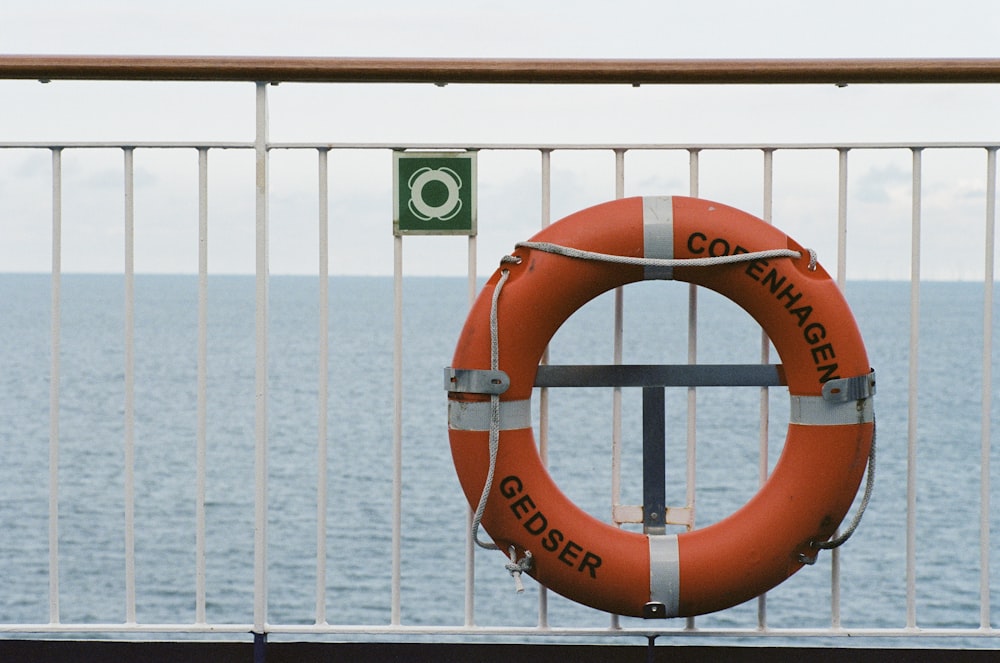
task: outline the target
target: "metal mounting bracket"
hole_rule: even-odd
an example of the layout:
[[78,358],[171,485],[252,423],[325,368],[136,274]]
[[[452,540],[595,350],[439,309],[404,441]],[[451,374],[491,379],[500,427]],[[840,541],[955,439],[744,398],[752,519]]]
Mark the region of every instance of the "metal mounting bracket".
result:
[[451,392],[496,395],[503,394],[510,387],[510,377],[504,372],[499,370],[477,369],[457,369],[447,366],[444,370],[444,390]]
[[659,602],[648,602],[643,607],[643,613],[642,617],[645,619],[664,619],[667,617],[665,604]]
[[875,371],[873,370],[866,375],[830,380],[823,384],[822,395],[824,399],[830,402],[844,402],[861,400],[874,396],[876,389]]

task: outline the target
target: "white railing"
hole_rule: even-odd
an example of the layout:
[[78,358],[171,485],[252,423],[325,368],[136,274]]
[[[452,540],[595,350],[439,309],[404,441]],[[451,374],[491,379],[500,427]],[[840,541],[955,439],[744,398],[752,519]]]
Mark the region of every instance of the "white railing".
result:
[[[363,637],[396,636],[488,636],[559,635],[586,638],[649,635],[704,637],[934,636],[965,644],[1000,635],[991,620],[991,424],[993,403],[992,361],[997,143],[703,144],[469,144],[281,143],[268,140],[268,84],[256,84],[256,135],[253,142],[0,142],[0,152],[51,154],[51,269],[47,532],[48,620],[0,619],[0,633],[62,634],[190,633],[329,634]],[[332,576],[367,560],[343,559],[343,551],[329,551],[327,543],[337,527],[329,521],[330,392],[345,388],[331,378],[330,314],[331,244],[336,244],[339,227],[331,217],[330,162],[347,153],[387,154],[394,149],[458,149],[500,154],[528,154],[537,165],[540,227],[553,219],[553,156],[596,153],[614,160],[608,188],[616,198],[640,192],[639,177],[626,177],[626,165],[642,174],[645,155],[668,155],[687,173],[687,195],[702,195],[703,160],[710,155],[752,155],[762,186],[741,204],[770,222],[783,199],[775,193],[775,161],[791,153],[836,156],[836,191],[825,217],[836,222],[836,231],[812,237],[842,286],[847,287],[850,264],[848,237],[851,157],[885,151],[910,155],[909,336],[894,343],[908,346],[906,383],[905,415],[896,411],[891,418],[903,418],[905,431],[889,422],[881,429],[881,447],[899,450],[885,436],[905,433],[904,615],[875,626],[846,626],[851,614],[842,614],[841,555],[835,551],[829,564],[829,615],[826,625],[774,626],[769,623],[767,597],[761,597],[749,622],[697,618],[683,623],[596,621],[591,613],[569,626],[551,625],[548,594],[540,588],[532,625],[477,626],[477,560],[471,541],[446,545],[464,547],[463,617],[460,623],[408,623],[404,615],[406,548],[403,534],[405,485],[415,478],[404,473],[407,412],[424,405],[404,388],[404,238],[393,237],[392,410],[367,413],[392,420],[390,555],[387,620],[364,623],[338,619],[327,612]],[[124,223],[124,314],[122,386],[122,485],[107,488],[123,492],[124,620],[65,620],[61,565],[71,551],[60,529],[66,505],[60,491],[61,477],[74,470],[61,462],[62,347],[66,327],[63,311],[64,156],[70,152],[117,150],[122,155]],[[193,552],[194,619],[142,621],[137,613],[142,571],[136,560],[136,536],[143,528],[136,516],[136,154],[179,150],[197,155],[197,322],[195,394],[195,504]],[[965,613],[952,625],[923,626],[918,618],[918,554],[925,544],[918,539],[918,477],[922,262],[925,154],[974,156],[980,165],[975,190],[982,190],[983,253],[981,270],[962,259],[956,262],[960,275],[974,274],[982,282],[982,347],[976,349],[981,367],[977,611],[971,622]],[[209,615],[210,553],[206,544],[209,435],[209,231],[214,217],[209,204],[209,158],[224,151],[253,152],[255,185],[253,426],[252,619],[214,621]],[[269,526],[277,515],[269,510],[271,439],[272,366],[270,257],[275,236],[269,207],[274,201],[272,156],[278,153],[314,154],[316,191],[317,375],[307,377],[318,399],[315,445],[315,607],[307,623],[274,619],[268,594],[274,587]],[[686,504],[694,506],[698,392],[691,388],[686,396]],[[761,390],[759,476],[763,481],[774,459],[769,457],[771,393]],[[698,290],[692,286],[688,293],[688,362],[698,362]],[[624,294],[617,292],[613,306],[614,360],[623,361]],[[468,238],[465,269],[469,302],[477,289],[477,237]],[[617,391],[612,404],[614,458],[621,458],[623,394]],[[620,462],[612,472],[613,512],[622,492]],[[542,393],[540,444],[547,445],[547,393]],[[862,264],[858,270],[864,277],[899,275]],[[769,344],[762,338],[760,360],[770,362]],[[876,490],[892,496],[900,487],[883,483]],[[480,165],[481,179],[490,181],[489,167]],[[734,197],[748,195],[737,186]],[[370,177],[388,177],[375,169]],[[940,509],[951,508],[944,497]],[[335,554],[337,569],[328,565]],[[380,233],[392,235],[387,224]]]

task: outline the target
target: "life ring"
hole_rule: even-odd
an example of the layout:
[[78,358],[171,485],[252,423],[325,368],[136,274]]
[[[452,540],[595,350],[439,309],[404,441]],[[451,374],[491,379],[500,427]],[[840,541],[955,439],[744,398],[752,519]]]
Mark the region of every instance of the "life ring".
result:
[[[800,569],[815,544],[831,538],[851,506],[863,476],[874,439],[873,377],[861,335],[840,289],[824,269],[803,258],[762,259],[707,267],[655,267],[578,259],[523,246],[513,253],[518,262],[503,265],[492,275],[470,311],[451,364],[493,383],[510,381],[499,396],[500,430],[493,485],[487,497],[481,524],[501,549],[533,553],[530,573],[539,583],[577,602],[620,615],[650,616],[648,605],[657,605],[666,616],[691,616],[728,608],[766,592]],[[792,404],[786,443],[772,474],[752,499],[724,520],[703,528],[672,535],[648,535],[620,529],[586,514],[561,492],[544,467],[537,450],[530,421],[530,398],[542,352],[559,326],[587,301],[615,287],[652,278],[670,278],[710,288],[738,303],[764,328],[780,356]],[[719,203],[684,197],[636,197],[605,203],[570,215],[536,234],[531,240],[603,254],[642,258],[689,259],[735,255],[775,249],[805,250],[779,230],[750,214]],[[489,429],[490,389],[448,387],[450,447],[461,486],[474,509],[479,500],[490,468]],[[498,372],[491,372],[491,307],[496,306],[496,329]],[[492,302],[498,283],[503,283],[502,296]]]

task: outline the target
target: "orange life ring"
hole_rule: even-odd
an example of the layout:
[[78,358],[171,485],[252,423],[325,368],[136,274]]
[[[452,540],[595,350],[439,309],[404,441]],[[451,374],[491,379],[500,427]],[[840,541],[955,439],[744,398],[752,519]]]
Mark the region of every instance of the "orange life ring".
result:
[[[873,376],[859,330],[840,289],[824,269],[804,259],[783,258],[703,267],[680,265],[671,268],[628,265],[577,259],[522,246],[514,254],[519,263],[503,265],[489,280],[471,310],[459,340],[452,366],[490,376],[491,352],[490,316],[494,291],[503,275],[503,291],[496,304],[499,371],[510,384],[500,396],[499,450],[481,524],[502,550],[532,551],[531,575],[541,584],[578,602],[619,615],[643,616],[649,605],[660,605],[667,616],[692,616],[733,606],[769,590],[798,570],[815,542],[824,542],[836,532],[856,495],[874,439]],[[618,529],[583,512],[558,489],[538,455],[530,420],[530,400],[540,357],[557,328],[587,301],[615,287],[651,278],[671,278],[710,288],[737,302],[763,327],[780,355],[793,409],[782,455],[768,480],[748,503],[717,524],[674,535],[649,535]],[[780,230],[745,212],[717,203],[687,197],[645,197],[611,201],[573,214],[537,233],[531,240],[618,256],[677,259],[700,258],[779,249],[804,250]],[[490,396],[471,390],[449,391],[449,436],[454,463],[467,499],[474,508],[485,485],[490,464],[488,411]]]

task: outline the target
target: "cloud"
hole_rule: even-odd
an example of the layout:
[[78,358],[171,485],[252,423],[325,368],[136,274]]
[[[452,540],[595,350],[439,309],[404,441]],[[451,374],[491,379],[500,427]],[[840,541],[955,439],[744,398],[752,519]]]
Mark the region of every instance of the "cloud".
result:
[[897,163],[889,163],[869,167],[854,183],[854,190],[859,201],[864,203],[885,205],[904,196],[908,197],[912,180],[912,173],[905,171]]

